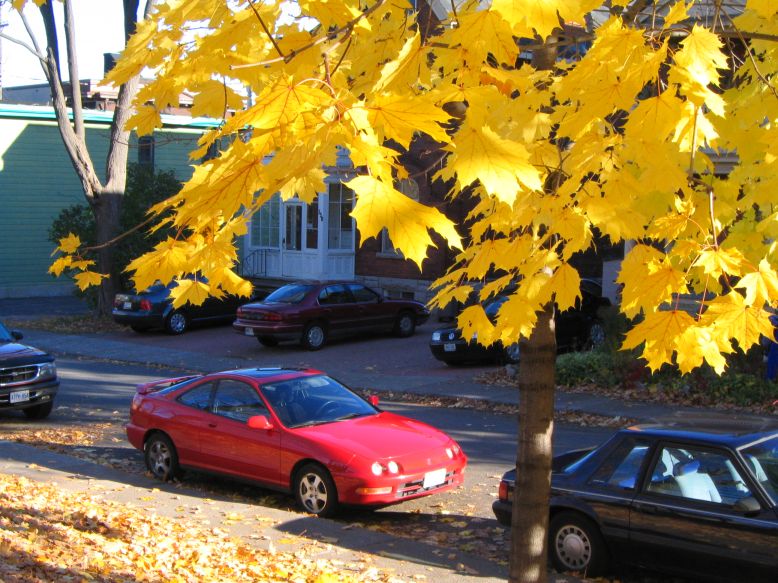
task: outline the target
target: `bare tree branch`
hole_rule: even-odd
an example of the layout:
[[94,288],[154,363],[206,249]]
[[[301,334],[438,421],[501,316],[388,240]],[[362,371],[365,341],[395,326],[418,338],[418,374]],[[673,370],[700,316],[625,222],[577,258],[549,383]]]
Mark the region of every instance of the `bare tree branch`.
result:
[[81,140],[85,140],[85,134],[83,116],[83,110],[80,83],[80,77],[78,73],[78,66],[77,53],[75,43],[75,24],[73,19],[72,0],[64,0],[64,26],[66,41],[66,46],[67,62],[70,81],[71,97],[71,104],[73,119],[73,125],[75,133]]

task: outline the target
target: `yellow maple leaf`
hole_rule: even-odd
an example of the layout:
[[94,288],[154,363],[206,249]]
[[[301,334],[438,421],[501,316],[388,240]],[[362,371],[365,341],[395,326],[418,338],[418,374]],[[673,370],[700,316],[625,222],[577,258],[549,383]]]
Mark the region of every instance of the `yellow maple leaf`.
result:
[[674,4],[669,10],[667,14],[664,18],[664,27],[668,28],[675,24],[684,20],[688,17],[688,12],[685,0],[680,0]]
[[84,291],[87,288],[94,285],[99,285],[103,279],[107,277],[106,275],[89,271],[85,271],[75,275],[76,283],[80,290]]
[[636,348],[643,344],[642,357],[646,359],[649,367],[652,371],[658,370],[663,364],[672,362],[674,348],[677,344],[677,340],[688,328],[694,324],[694,320],[688,313],[678,310],[669,310],[647,313],[644,319],[627,332],[622,348],[627,349]]
[[709,249],[702,251],[693,265],[695,267],[702,267],[705,274],[710,275],[715,278],[725,275],[739,277],[741,273],[741,268],[744,264],[746,260],[742,253],[736,249],[724,249],[719,247],[714,249]]
[[53,264],[49,267],[48,272],[54,275],[54,276],[59,277],[64,270],[70,266],[73,260],[73,255],[64,255],[55,260]]
[[243,109],[243,100],[241,96],[225,83],[212,79],[198,85],[193,90],[197,92],[194,97],[191,112],[192,116],[207,116],[215,118],[226,118],[229,110],[239,110]]
[[681,373],[685,374],[707,362],[719,375],[723,373],[727,365],[724,353],[732,352],[731,344],[725,338],[724,345],[720,344],[721,336],[713,333],[712,329],[706,326],[693,325],[686,329],[676,340],[675,346],[676,354],[676,363]]
[[594,0],[492,0],[492,10],[498,11],[512,26],[518,37],[534,38],[536,32],[543,39],[547,38],[554,30],[560,28],[562,22],[584,24],[586,14],[602,4]]
[[194,279],[180,279],[175,281],[177,285],[171,289],[170,295],[173,300],[173,305],[176,309],[187,303],[195,305],[201,305],[209,296],[212,290],[209,285],[201,281]]
[[771,337],[774,328],[770,321],[771,313],[759,306],[752,306],[747,304],[745,299],[739,292],[733,291],[717,297],[709,303],[702,319],[703,324],[711,327],[715,333],[719,333],[725,338],[735,340],[741,348],[751,346],[759,342],[762,336]]
[[[394,187],[371,176],[358,176],[345,184],[357,194],[357,202],[351,215],[357,220],[361,234],[365,239],[378,236],[382,228],[386,228],[393,243],[406,257],[420,266],[426,256],[428,247],[434,245],[428,230],[432,229],[436,231],[453,247],[461,248],[461,240],[452,221],[435,208],[428,207],[415,201],[398,191]],[[402,220],[410,216],[416,217],[413,221]]]
[[748,273],[742,277],[735,287],[746,290],[745,304],[760,307],[764,304],[775,305],[778,301],[778,275],[767,260],[764,259],[760,262],[758,271]]
[[632,317],[643,311],[647,312],[654,311],[660,306],[668,302],[676,295],[688,292],[686,274],[672,265],[667,259],[662,261],[651,261],[646,264],[644,270],[640,270],[633,264],[622,265],[619,279],[625,282],[622,292],[622,309],[627,316]]
[[456,134],[456,147],[447,147],[452,153],[444,177],[456,174],[461,186],[465,187],[479,180],[488,193],[509,204],[513,204],[519,190],[527,190],[541,191],[543,186],[540,172],[529,161],[530,155],[524,145],[514,141],[501,138],[496,132],[486,126],[477,126],[473,124],[467,124]]
[[581,279],[577,270],[567,263],[563,263],[554,273],[550,280],[550,284],[553,290],[559,311],[563,311],[575,306],[576,300],[581,297],[580,290]]
[[162,126],[161,117],[157,109],[152,105],[143,105],[136,108],[136,112],[127,122],[126,129],[134,129],[139,136],[148,135],[152,134],[154,129]]
[[465,340],[469,341],[473,339],[483,346],[488,346],[494,343],[498,338],[495,327],[489,319],[480,303],[467,307],[461,312],[457,319],[457,326],[461,331],[462,336]]
[[535,297],[531,300],[523,294],[511,294],[500,308],[497,318],[497,325],[500,335],[500,340],[506,345],[517,341],[521,338],[529,338],[537,321],[537,313],[540,307]]
[[437,141],[444,142],[449,139],[441,124],[446,123],[450,117],[444,110],[421,98],[411,95],[381,94],[375,97],[367,104],[368,118],[381,142],[386,138],[393,139],[407,149],[415,132],[425,133]]
[[374,93],[381,93],[391,89],[416,87],[420,85],[425,86],[430,85],[429,69],[426,62],[428,49],[421,42],[421,36],[418,32],[412,37],[407,40],[397,58],[389,62],[382,68],[380,78],[373,88]]
[[80,237],[70,232],[66,237],[59,239],[59,245],[56,250],[60,251],[66,254],[71,254],[75,252],[81,245]]

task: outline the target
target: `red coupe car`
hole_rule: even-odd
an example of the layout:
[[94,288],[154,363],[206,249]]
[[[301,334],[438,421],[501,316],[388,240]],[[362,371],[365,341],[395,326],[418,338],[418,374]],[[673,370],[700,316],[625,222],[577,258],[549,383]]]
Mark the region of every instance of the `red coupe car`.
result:
[[181,468],[191,468],[246,479],[270,488],[293,493],[304,511],[323,516],[332,515],[340,505],[381,507],[451,489],[461,484],[468,459],[457,443],[445,433],[418,421],[378,409],[377,398],[363,399],[338,382],[317,370],[256,368],[161,380],[139,385],[131,405],[127,434],[133,446],[143,451],[148,469],[158,478],[166,481],[178,475]]

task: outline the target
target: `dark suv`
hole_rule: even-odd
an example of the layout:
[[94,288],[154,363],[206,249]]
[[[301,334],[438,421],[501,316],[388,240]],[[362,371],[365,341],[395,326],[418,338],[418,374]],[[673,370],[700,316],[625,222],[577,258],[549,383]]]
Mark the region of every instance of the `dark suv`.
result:
[[0,322],[0,410],[22,410],[29,419],[43,419],[50,414],[59,383],[53,356],[29,346],[17,342],[23,338],[19,331],[10,331]]

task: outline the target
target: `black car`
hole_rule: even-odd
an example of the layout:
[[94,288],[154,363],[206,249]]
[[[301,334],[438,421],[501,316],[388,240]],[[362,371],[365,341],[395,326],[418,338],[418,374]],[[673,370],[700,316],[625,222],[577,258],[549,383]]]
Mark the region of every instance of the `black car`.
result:
[[0,322],[0,410],[22,410],[29,419],[42,419],[48,416],[52,410],[59,383],[54,357],[35,348],[19,343],[23,336],[21,332],[15,330],[10,331]]
[[[602,296],[602,289],[597,281],[590,279],[583,279],[581,283],[581,298],[576,306],[556,315],[555,320],[557,346],[559,353],[596,347],[605,341],[605,331],[598,314],[599,309],[611,305],[610,300]],[[505,346],[498,341],[488,347],[478,343],[475,337],[466,339],[456,327],[448,327],[435,330],[432,334],[429,346],[433,356],[449,365],[454,365],[470,362],[496,362],[501,364],[518,362],[519,357],[518,343]],[[509,297],[499,296],[484,305],[484,311],[489,318],[494,321],[501,306]]]
[[129,326],[136,332],[143,332],[153,329],[163,329],[170,334],[181,334],[188,330],[193,323],[229,323],[234,321],[238,306],[250,300],[226,294],[223,298],[209,297],[200,305],[187,304],[178,308],[173,307],[170,292],[175,286],[175,281],[167,286],[158,282],[141,292],[129,294],[121,293],[115,296],[112,314],[114,321],[119,324]]
[[[549,557],[556,570],[577,571],[593,577],[607,570],[612,561],[709,580],[776,580],[778,571],[778,418],[740,418],[736,416],[686,415],[682,419],[633,427],[620,431],[598,448],[567,453],[553,459],[550,506]],[[500,524],[510,525],[515,477],[515,469],[503,475],[493,510]]]

